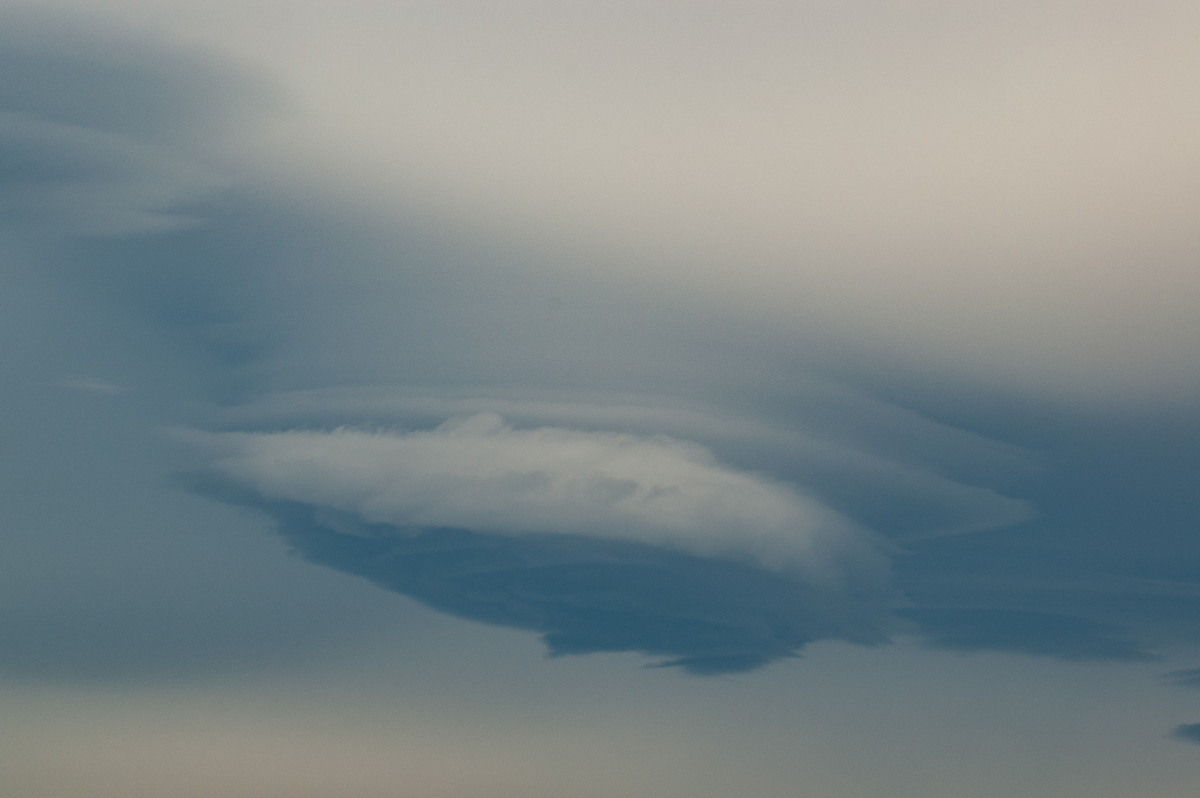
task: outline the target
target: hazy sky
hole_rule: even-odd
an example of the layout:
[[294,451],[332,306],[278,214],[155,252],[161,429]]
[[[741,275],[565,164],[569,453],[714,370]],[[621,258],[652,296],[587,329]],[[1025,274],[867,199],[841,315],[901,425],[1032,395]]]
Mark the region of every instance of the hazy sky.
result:
[[934,2],[692,3],[44,0],[0,3],[0,616],[0,792],[30,798],[319,798],[705,798],[798,796],[1193,798],[1200,778],[1200,154],[1200,7],[1186,2]]

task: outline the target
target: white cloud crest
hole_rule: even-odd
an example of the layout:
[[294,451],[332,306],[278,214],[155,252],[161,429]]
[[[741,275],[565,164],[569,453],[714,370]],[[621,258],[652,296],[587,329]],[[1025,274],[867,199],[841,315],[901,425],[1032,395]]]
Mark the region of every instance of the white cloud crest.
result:
[[202,440],[216,451],[215,470],[269,498],[302,502],[358,514],[364,521],[416,527],[455,527],[502,535],[553,533],[629,540],[668,546],[699,555],[749,558],[771,567],[802,571],[816,581],[836,580],[850,568],[877,568],[881,560],[863,531],[834,511],[784,485],[723,466],[702,446],[676,439],[553,427],[515,429],[493,413],[479,413],[426,431],[381,432],[342,428],[332,431],[234,432],[205,435]]

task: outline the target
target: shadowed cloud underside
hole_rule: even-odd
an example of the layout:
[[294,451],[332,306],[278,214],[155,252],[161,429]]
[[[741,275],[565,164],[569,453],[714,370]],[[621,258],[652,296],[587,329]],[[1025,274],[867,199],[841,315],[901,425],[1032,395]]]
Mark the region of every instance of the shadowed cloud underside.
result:
[[[855,617],[843,608],[830,608],[817,591],[800,581],[747,564],[700,557],[634,542],[546,534],[515,538],[451,529],[399,529],[383,525],[364,525],[345,520],[321,524],[322,512],[302,505],[273,503],[262,505],[277,521],[280,534],[309,561],[367,579],[440,610],[469,619],[538,632],[552,655],[635,651],[702,675],[750,670],[777,659],[792,656],[812,640],[834,637],[861,643],[882,642],[881,617],[872,617],[874,596]],[[334,531],[354,523],[356,534]]]

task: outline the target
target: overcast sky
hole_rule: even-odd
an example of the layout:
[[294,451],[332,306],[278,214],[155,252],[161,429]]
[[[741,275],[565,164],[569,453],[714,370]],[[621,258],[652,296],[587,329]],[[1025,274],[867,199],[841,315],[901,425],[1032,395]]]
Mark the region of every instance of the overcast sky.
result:
[[1192,798],[1200,781],[1200,231],[1200,9],[1193,3],[1023,2],[483,2],[43,0],[0,3],[0,642],[0,792],[21,796],[535,798],[788,796]]

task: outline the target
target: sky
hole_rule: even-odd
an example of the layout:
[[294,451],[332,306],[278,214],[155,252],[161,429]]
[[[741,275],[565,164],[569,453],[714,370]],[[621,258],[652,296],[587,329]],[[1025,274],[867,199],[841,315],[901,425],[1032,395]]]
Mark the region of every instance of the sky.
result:
[[318,798],[705,798],[798,796],[1192,798],[1200,778],[1200,252],[1200,8],[1181,0],[1025,2],[538,2],[319,0],[0,0],[0,711],[0,793],[38,798]]

